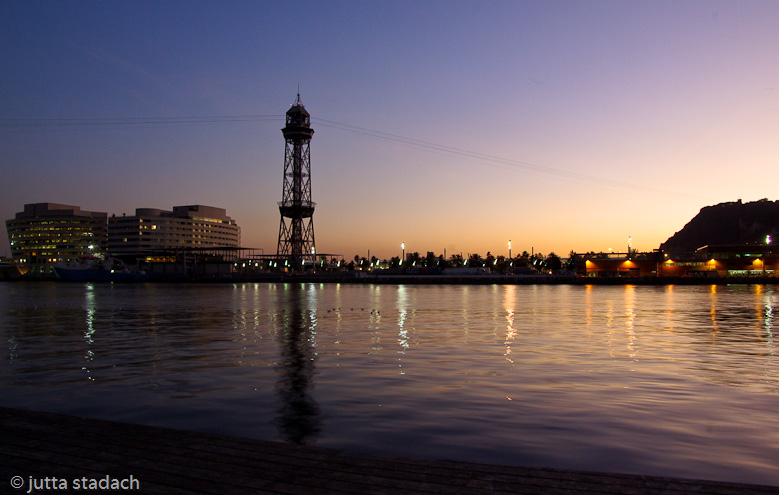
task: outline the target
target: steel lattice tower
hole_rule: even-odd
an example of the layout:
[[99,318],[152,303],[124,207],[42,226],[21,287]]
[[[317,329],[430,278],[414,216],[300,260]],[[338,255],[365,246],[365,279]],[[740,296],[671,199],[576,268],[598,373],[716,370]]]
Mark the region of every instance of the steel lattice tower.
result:
[[282,201],[278,203],[281,216],[277,252],[279,259],[285,259],[291,264],[293,269],[300,268],[307,261],[313,264],[315,260],[315,246],[313,220],[313,215],[316,204],[311,199],[310,153],[309,146],[314,131],[310,126],[310,115],[302,104],[299,92],[295,101],[286,114],[286,125],[282,130],[286,142]]

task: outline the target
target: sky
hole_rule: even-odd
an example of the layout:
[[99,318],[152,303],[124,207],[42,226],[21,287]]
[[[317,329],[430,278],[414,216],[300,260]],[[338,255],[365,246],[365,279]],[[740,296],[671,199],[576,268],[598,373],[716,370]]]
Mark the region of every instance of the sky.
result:
[[[510,239],[513,253],[627,250],[653,250],[687,223],[703,206],[737,200],[778,199],[779,166],[779,1],[401,1],[130,1],[0,1],[0,218],[9,220],[28,203],[49,202],[76,205],[87,211],[134,214],[135,209],[200,204],[224,208],[242,229],[242,245],[276,253],[284,158],[283,119],[298,92],[312,118],[311,163],[316,252],[388,258],[406,252],[507,254]],[[0,228],[0,256],[11,253],[4,224]]]

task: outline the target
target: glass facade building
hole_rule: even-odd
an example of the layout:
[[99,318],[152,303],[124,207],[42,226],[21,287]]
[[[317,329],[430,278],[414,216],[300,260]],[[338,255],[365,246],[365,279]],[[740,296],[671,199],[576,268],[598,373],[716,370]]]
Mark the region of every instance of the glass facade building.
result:
[[52,274],[51,269],[55,263],[72,261],[104,251],[107,246],[107,213],[84,211],[77,206],[49,203],[25,204],[23,211],[16,214],[14,219],[7,220],[6,225],[13,259],[23,271],[36,275],[48,276]]

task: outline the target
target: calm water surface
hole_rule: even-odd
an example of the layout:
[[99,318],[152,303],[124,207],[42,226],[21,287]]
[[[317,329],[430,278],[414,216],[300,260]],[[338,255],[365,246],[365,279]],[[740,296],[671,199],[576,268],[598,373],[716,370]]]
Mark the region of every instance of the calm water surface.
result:
[[779,366],[776,355],[774,309],[779,303],[775,286],[417,286],[308,284],[159,285],[0,283],[0,333],[5,351],[0,366],[0,405],[393,455],[779,484]]

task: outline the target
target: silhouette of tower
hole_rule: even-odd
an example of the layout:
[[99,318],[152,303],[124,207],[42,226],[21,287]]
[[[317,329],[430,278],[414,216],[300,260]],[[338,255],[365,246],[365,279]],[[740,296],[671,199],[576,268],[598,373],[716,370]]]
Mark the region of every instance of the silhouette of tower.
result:
[[300,268],[306,260],[315,263],[315,246],[313,220],[313,215],[316,204],[311,200],[310,156],[309,145],[314,132],[310,125],[310,115],[302,104],[298,92],[296,100],[286,114],[286,125],[282,130],[286,142],[282,201],[278,203],[281,216],[277,252],[277,256],[288,261],[294,269]]

